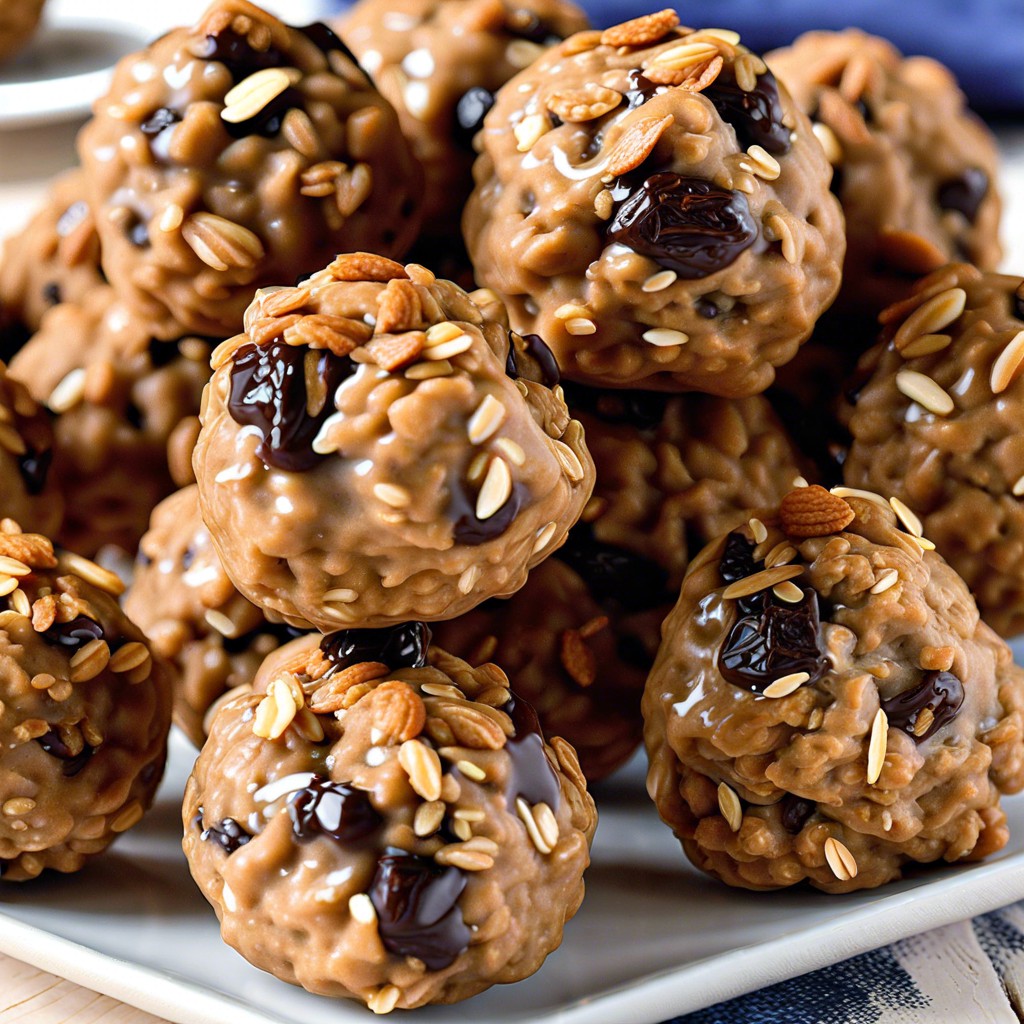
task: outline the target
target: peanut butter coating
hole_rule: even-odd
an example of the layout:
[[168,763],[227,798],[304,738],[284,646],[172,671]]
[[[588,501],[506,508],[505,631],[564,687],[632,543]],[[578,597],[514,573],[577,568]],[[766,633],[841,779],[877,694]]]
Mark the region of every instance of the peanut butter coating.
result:
[[[768,535],[758,544],[748,526],[713,544],[692,564],[677,605],[665,623],[663,643],[644,696],[645,738],[650,759],[648,790],[694,864],[732,885],[755,889],[779,888],[805,881],[827,892],[846,892],[898,879],[910,864],[979,859],[1003,847],[1008,835],[999,794],[1018,792],[1024,783],[1024,676],[1005,645],[981,620],[966,585],[936,552],[923,550],[881,499],[846,498],[855,518],[845,528],[832,526],[834,496],[821,492],[830,502],[799,510],[805,537],[770,510],[760,514]],[[746,583],[764,561],[798,574],[788,580],[803,596]],[[759,641],[739,620],[762,622]],[[787,671],[798,656],[806,669],[799,674]],[[751,688],[765,657],[770,670]]]
[[264,658],[294,634],[285,628],[268,624],[258,609],[239,594],[224,571],[200,516],[197,488],[193,484],[169,496],[154,509],[149,529],[141,540],[132,584],[124,600],[125,611],[147,636],[153,649],[176,666],[174,720],[198,748],[206,739],[206,718],[213,704],[228,691],[240,686],[249,687]]
[[1024,384],[1020,371],[1024,341],[1024,302],[1021,278],[982,272],[966,264],[951,264],[918,281],[908,299],[883,312],[884,327],[878,344],[863,356],[842,414],[852,439],[843,474],[847,484],[897,496],[921,517],[926,535],[969,585],[988,624],[1006,637],[1024,630],[1024,497],[1024,448],[1022,444]]
[[328,632],[350,625],[381,626],[415,617],[430,620],[455,616],[490,597],[507,595],[522,586],[527,570],[559,546],[591,493],[594,472],[579,423],[570,417],[559,391],[525,377],[528,354],[499,319],[489,319],[461,289],[412,264],[407,268],[368,254],[347,254],[297,288],[258,294],[246,316],[247,333],[229,341],[215,356],[216,371],[204,395],[203,426],[194,457],[203,515],[223,564],[237,588],[272,620]]
[[[364,1001],[377,1012],[462,1000],[496,983],[514,982],[533,973],[560,941],[564,924],[579,907],[596,814],[571,747],[557,738],[549,745],[510,704],[505,675],[493,665],[474,668],[434,647],[426,664],[393,669],[364,662],[342,668],[324,661],[317,636],[297,640],[271,655],[256,679],[254,694],[237,697],[219,710],[187,787],[183,813],[185,851],[194,879],[219,915],[223,938],[255,965],[315,993]],[[280,733],[282,707],[293,690],[303,705]]]
[[235,332],[256,287],[312,272],[343,249],[360,248],[400,256],[412,241],[418,228],[422,174],[400,133],[395,112],[325,26],[290,27],[244,0],[217,0],[193,27],[175,29],[119,64],[110,91],[95,104],[95,114],[78,139],[102,245],[103,268],[124,298],[155,324],[159,337],[175,337],[183,328],[210,335]]
[[[634,45],[601,43],[601,33],[581,33],[558,45],[502,88],[477,140],[476,187],[464,214],[463,230],[478,279],[506,299],[514,329],[545,336],[568,378],[596,385],[704,391],[730,397],[756,394],[770,385],[776,366],[791,359],[837,291],[844,243],[839,206],[828,190],[830,171],[806,120],[759,59],[726,34],[668,28],[639,34]],[[757,120],[737,111],[748,102],[761,111]]]
[[133,553],[148,523],[150,513],[163,497],[192,480],[191,453],[198,430],[198,413],[203,388],[209,377],[210,341],[192,336],[181,336],[172,341],[156,341],[149,326],[107,286],[100,286],[79,303],[63,302],[46,313],[40,329],[11,362],[11,374],[26,385],[33,397],[55,413],[53,479],[64,499],[66,511],[58,539],[70,548],[90,556],[107,543]]
[[5,882],[34,878],[46,869],[73,873],[141,819],[151,802],[163,772],[171,706],[170,669],[152,654],[139,630],[122,614],[114,595],[121,590],[115,577],[74,555],[57,552],[44,536],[17,532],[17,524],[4,519],[0,540],[6,566],[19,570],[18,587],[4,596],[0,619],[0,777],[3,781],[3,812],[0,816],[0,876]]
[[337,28],[388,101],[396,108],[403,132],[425,171],[424,229],[429,235],[445,237],[457,230],[458,220],[472,188],[474,124],[469,120],[482,111],[488,97],[544,52],[545,47],[589,26],[585,14],[569,0],[529,0],[523,3],[501,0],[361,0],[340,19]]
[[852,28],[841,32],[808,32],[788,47],[766,54],[767,61],[814,124],[835,171],[833,185],[846,217],[847,250],[838,305],[842,310],[873,315],[905,294],[911,279],[954,259],[964,259],[991,271],[1000,261],[999,227],[1001,204],[997,189],[998,159],[994,136],[970,110],[949,69],[927,57],[904,57],[887,41]]

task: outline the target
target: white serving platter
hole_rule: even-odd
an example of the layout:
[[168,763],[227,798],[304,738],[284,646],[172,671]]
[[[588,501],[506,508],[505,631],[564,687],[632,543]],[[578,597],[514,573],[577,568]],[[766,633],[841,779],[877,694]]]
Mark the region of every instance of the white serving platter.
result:
[[[597,791],[601,815],[583,907],[566,931],[565,942],[535,977],[512,986],[500,986],[461,1005],[415,1011],[415,1018],[426,1023],[485,1021],[495,1024],[651,1024],[849,957],[887,942],[986,911],[1024,897],[1024,797],[1005,801],[1013,836],[1008,847],[985,863],[927,870],[877,891],[835,898],[805,890],[764,895],[728,889],[691,869],[643,790],[643,762],[638,759]],[[180,798],[195,751],[175,733],[168,773],[152,813],[108,853],[76,876],[43,878],[25,886],[5,886],[0,893],[0,951],[181,1024],[341,1024],[369,1019],[362,1006],[312,996],[256,970],[220,941],[216,917],[191,881],[181,850]]]

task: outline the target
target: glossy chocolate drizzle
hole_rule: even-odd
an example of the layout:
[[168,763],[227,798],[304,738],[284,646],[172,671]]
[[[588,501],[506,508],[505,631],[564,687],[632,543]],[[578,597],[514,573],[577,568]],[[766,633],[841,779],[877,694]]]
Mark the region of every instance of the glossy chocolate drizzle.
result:
[[312,350],[277,340],[264,345],[246,344],[236,352],[230,375],[230,394],[227,405],[229,414],[237,423],[258,427],[262,438],[257,448],[257,456],[268,466],[292,472],[300,472],[312,468],[323,457],[312,450],[312,443],[326,419],[335,412],[334,397],[337,387],[354,371],[354,364],[346,357],[340,357],[325,349],[317,352],[317,373],[327,395],[322,407],[314,416],[309,413],[305,371],[306,354]]
[[559,781],[544,751],[544,743],[537,714],[531,705],[521,697],[512,696],[503,709],[511,718],[516,734],[507,739],[505,747],[511,762],[511,773],[506,788],[506,798],[509,809],[514,813],[516,798],[520,796],[530,804],[545,803],[556,812],[560,801],[560,786]]
[[66,652],[69,657],[87,644],[96,639],[104,638],[104,631],[101,624],[85,616],[81,615],[67,622],[57,622],[52,625],[40,635],[44,641],[52,646],[67,648]]
[[757,76],[755,88],[749,91],[742,90],[737,82],[731,65],[726,65],[712,84],[701,93],[714,105],[722,119],[733,126],[739,143],[744,150],[755,144],[763,147],[767,152],[778,155],[788,153],[791,147],[791,130],[781,122],[784,115],[776,79],[770,71]]
[[634,109],[644,104],[656,95],[668,91],[668,86],[655,83],[645,76],[642,70],[638,68],[630,71],[628,75],[629,89],[623,94],[629,109]]
[[466,885],[466,876],[458,868],[440,866],[431,859],[399,851],[385,853],[379,858],[376,871],[369,890],[369,896],[377,914],[377,929],[385,948],[396,955],[417,957],[431,970],[441,970],[449,965],[468,948],[471,933],[464,921],[458,901]]
[[393,670],[401,668],[421,668],[427,664],[427,653],[431,638],[431,631],[425,622],[409,621],[382,628],[362,628],[342,630],[324,636],[320,643],[320,649],[336,671],[357,663],[372,661],[383,663]]
[[622,179],[610,190],[619,204],[607,230],[608,238],[652,259],[686,279],[697,279],[724,269],[759,238],[759,229],[743,193],[721,189],[709,181],[687,177],[671,172],[658,172],[648,177],[637,187]]
[[373,807],[367,793],[346,783],[337,783],[320,774],[314,774],[307,785],[289,796],[287,806],[294,835],[302,842],[325,836],[342,843],[351,843],[369,836],[381,825],[382,818]]
[[[759,694],[778,677],[805,671],[813,684],[828,670],[829,662],[820,647],[820,628],[818,598],[814,590],[806,588],[801,603],[791,604],[778,601],[769,589],[737,600],[738,616],[718,654],[717,664],[720,673],[729,683]],[[763,563],[755,563],[751,554],[742,549],[752,547],[741,534],[730,534],[720,568],[724,581],[731,582],[753,574],[745,570],[752,566],[757,572]]]
[[[964,697],[963,685],[960,679],[948,671],[933,671],[927,673],[919,684],[887,700],[881,701],[881,707],[885,712],[890,726],[902,729],[909,734],[918,742],[922,742],[957,716],[963,703]],[[915,729],[925,708],[931,710],[933,721],[918,735]]]
[[81,750],[77,754],[72,751],[60,736],[58,730],[52,729],[41,736],[37,737],[36,741],[46,753],[64,762],[61,770],[64,777],[69,778],[77,776],[83,769],[95,752],[95,748],[88,744],[84,744]]
[[980,168],[970,166],[959,177],[946,181],[939,186],[937,197],[938,204],[942,209],[960,212],[970,224],[974,222],[989,188],[989,178],[986,172]]
[[[540,336],[536,334],[514,335],[510,332],[508,352],[506,358],[506,375],[515,380],[524,375],[520,365],[520,359],[524,357],[535,365],[536,372],[525,373],[527,379],[538,382],[551,389],[558,385],[561,379],[560,370],[553,352]],[[516,336],[521,339],[521,348],[515,341]],[[540,380],[534,380],[538,375]]]
[[244,829],[238,821],[230,817],[222,819],[219,823],[209,827],[203,827],[203,811],[201,807],[195,821],[200,830],[200,840],[206,842],[212,841],[219,846],[229,855],[252,840],[252,835]]

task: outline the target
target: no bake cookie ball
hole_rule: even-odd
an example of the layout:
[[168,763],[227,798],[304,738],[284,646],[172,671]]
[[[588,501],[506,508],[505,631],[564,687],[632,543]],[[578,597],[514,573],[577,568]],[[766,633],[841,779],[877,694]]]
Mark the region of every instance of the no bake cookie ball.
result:
[[148,524],[150,513],[163,497],[192,480],[191,453],[199,430],[198,415],[202,392],[209,375],[210,341],[189,335],[170,341],[154,341],[146,324],[105,285],[95,290],[82,303],[63,303],[46,313],[40,330],[12,361],[11,371],[54,415],[54,459],[51,473],[67,505],[59,539],[64,545],[89,556],[110,543],[133,553]]
[[228,340],[214,355],[215,373],[204,397],[203,424],[194,459],[203,514],[226,570],[240,591],[274,620],[328,632],[349,624],[380,626],[410,618],[436,619],[460,614],[489,597],[508,595],[524,583],[527,570],[559,546],[591,493],[594,471],[579,422],[571,419],[559,391],[526,376],[539,368],[532,352],[554,366],[541,339],[512,337],[500,319],[488,319],[462,290],[415,265],[403,266],[369,254],[348,254],[298,286],[259,293],[246,315],[247,333]]
[[400,117],[401,127],[424,168],[426,183],[424,225],[430,235],[445,236],[458,229],[458,221],[472,188],[473,138],[493,100],[493,94],[507,81],[542,54],[547,47],[589,26],[585,14],[567,0],[394,0],[361,0],[339,21],[338,30]]
[[[44,313],[60,302],[79,302],[103,283],[99,253],[99,240],[94,219],[85,197],[86,190],[82,172],[76,169],[59,176],[50,187],[40,208],[21,231],[7,239],[0,254],[0,301],[6,317],[22,325],[28,334],[38,330]],[[10,359],[17,347],[4,346],[5,358]]]
[[852,438],[843,474],[846,484],[897,497],[921,517],[925,534],[971,587],[986,622],[1008,637],[1024,630],[1024,376],[1024,282],[1019,278],[983,272],[967,264],[953,264],[919,281],[909,298],[884,310],[882,339],[862,359],[842,413]]
[[176,666],[174,720],[198,747],[205,739],[207,714],[216,701],[234,687],[250,685],[265,657],[298,634],[290,628],[267,623],[259,609],[240,596],[225,573],[200,516],[197,488],[193,484],[169,496],[154,509],[149,529],[140,542],[133,581],[124,601],[125,611],[149,638],[152,648]]
[[675,608],[664,625],[664,640],[644,696],[645,739],[650,759],[648,790],[695,865],[730,884],[761,890],[807,882],[830,893],[881,885],[912,865],[978,859],[1003,847],[1008,834],[999,794],[1017,792],[1024,784],[1024,676],[1007,647],[980,619],[967,586],[918,533],[913,517],[876,496],[839,495],[814,486],[793,491],[778,506],[710,545],[691,567]]
[[567,377],[593,384],[704,391],[733,398],[758,393],[771,384],[775,366],[790,360],[838,289],[844,242],[841,211],[829,189],[830,169],[808,123],[759,57],[741,45],[734,31],[682,29],[673,11],[664,11],[605,31],[576,34],[503,86],[476,142],[482,153],[474,167],[475,186],[462,225],[478,280],[506,298],[515,330],[540,333],[552,348]]
[[5,367],[0,362],[0,516],[16,520],[30,530],[53,534],[62,522],[64,507],[62,495],[52,471],[53,452],[53,432],[49,419],[24,386],[8,374]]
[[45,0],[0,0],[0,62],[7,60],[23,48],[36,32],[41,16]]
[[426,648],[430,632],[419,622],[383,630],[354,630],[297,640],[271,655],[257,678],[254,693],[233,699],[220,709],[187,787],[184,805],[184,848],[194,878],[220,917],[223,938],[255,965],[315,993],[360,999],[377,1013],[466,998],[494,984],[515,981],[532,974],[560,941],[564,924],[579,907],[596,815],[572,748],[557,737],[546,743],[528,704],[510,694],[506,675],[494,664],[474,668],[436,647]]
[[182,329],[223,336],[236,331],[256,287],[314,271],[343,249],[362,248],[400,256],[415,237],[419,218],[422,173],[401,136],[396,115],[335,35],[322,24],[293,29],[244,0],[217,0],[193,27],[174,30],[119,64],[109,93],[95,104],[95,115],[78,140],[100,236],[104,269],[124,297],[158,325],[159,337],[175,337]]
[[139,821],[150,804],[163,772],[171,710],[171,685],[168,667],[153,656],[141,633],[122,613],[115,598],[123,589],[118,578],[78,555],[56,551],[43,535],[22,532],[12,519],[0,521],[0,589],[4,592],[0,623],[0,776],[3,798],[0,820],[0,879],[16,882],[35,877],[45,869],[73,872]]
[[770,66],[809,117],[834,169],[833,186],[846,216],[847,248],[839,305],[844,309],[873,314],[904,295],[914,279],[953,259],[965,259],[985,269],[995,269],[1001,254],[998,233],[1001,204],[996,188],[997,149],[990,131],[967,109],[966,101],[949,69],[927,57],[904,58],[889,42],[852,28],[842,32],[809,32],[791,46],[765,55]]

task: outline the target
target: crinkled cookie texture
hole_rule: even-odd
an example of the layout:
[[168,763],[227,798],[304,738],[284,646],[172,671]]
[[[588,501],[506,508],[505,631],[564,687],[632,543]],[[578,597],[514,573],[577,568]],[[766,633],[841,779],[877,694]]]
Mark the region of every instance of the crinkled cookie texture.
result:
[[290,628],[268,624],[259,609],[238,594],[222,566],[200,516],[197,488],[193,484],[169,496],[154,509],[149,529],[140,542],[133,581],[124,601],[125,612],[144,631],[153,649],[172,663],[178,671],[175,681],[174,720],[198,748],[204,743],[211,707],[231,689],[249,687],[265,657],[297,634]]
[[494,664],[474,668],[434,646],[427,651],[429,631],[419,622],[383,630],[356,630],[296,640],[269,657],[255,682],[255,693],[233,699],[219,710],[185,792],[184,847],[194,879],[220,917],[222,937],[255,965],[315,993],[360,999],[377,1013],[431,1003],[450,1003],[532,974],[561,940],[563,926],[579,907],[596,813],[571,746],[557,737],[546,744],[530,707],[509,693],[507,676]]
[[778,508],[720,539],[695,561],[664,629],[664,640],[644,696],[645,739],[650,759],[648,790],[694,864],[730,884],[759,890],[805,882],[831,893],[870,887],[898,878],[908,864],[979,859],[1003,847],[1008,834],[999,794],[1017,792],[1024,784],[1024,673],[1012,663],[1011,651],[982,621],[964,581],[916,534],[917,524],[903,509],[900,522],[883,498],[841,497],[816,486],[792,491]]
[[54,437],[49,418],[20,382],[9,375],[4,365],[0,362],[0,516],[16,520],[30,530],[48,534],[54,533],[62,522],[64,507],[62,495],[52,470]]
[[11,374],[26,385],[33,396],[55,413],[53,477],[65,500],[66,512],[59,538],[62,544],[89,556],[108,543],[133,553],[148,524],[150,513],[163,497],[192,480],[191,453],[199,430],[198,415],[203,389],[209,377],[210,341],[192,335],[158,342],[147,325],[106,286],[99,287],[80,303],[63,303],[46,313],[40,330],[11,362]]
[[952,264],[919,281],[910,297],[882,312],[883,333],[878,344],[863,357],[842,414],[852,438],[843,473],[846,484],[898,497],[921,516],[926,534],[972,589],[984,619],[1006,637],[1024,630],[1024,440],[1024,283],[1020,278],[982,272],[966,264]]
[[515,330],[540,333],[555,352],[566,376],[592,384],[703,391],[730,397],[756,394],[771,384],[775,367],[792,357],[838,289],[844,242],[841,211],[828,189],[830,169],[806,119],[757,56],[746,50],[731,31],[678,28],[675,12],[666,11],[604,31],[579,34],[558,45],[502,88],[477,140],[481,154],[474,167],[475,186],[462,225],[478,280],[506,298]]
[[419,219],[422,173],[401,135],[395,113],[334,34],[322,24],[293,29],[244,0],[217,0],[193,27],[174,30],[119,64],[109,93],[95,104],[96,115],[79,136],[79,151],[90,185],[90,198],[101,237],[103,267],[123,296],[157,325],[160,337],[176,337],[182,329],[223,336],[236,331],[256,287],[314,271],[341,250],[360,248],[400,256],[414,239]]
[[563,546],[532,571],[525,586],[507,601],[493,602],[435,628],[437,643],[474,663],[495,659],[510,675],[517,691],[534,705],[546,734],[562,736],[575,746],[586,777],[592,781],[610,774],[628,758],[640,741],[640,696],[660,643],[661,623],[673,606],[689,558],[723,531],[746,520],[748,508],[777,503],[806,468],[765,399],[759,396],[733,401],[698,395],[676,396],[627,390],[607,392],[567,385],[566,392],[571,411],[581,419],[597,472],[594,494]]
[[428,234],[446,236],[455,229],[472,188],[473,138],[493,100],[494,92],[540,56],[546,48],[589,26],[584,12],[566,0],[394,0],[361,0],[338,22],[338,30],[385,97],[396,107],[403,131],[424,168],[426,183],[424,222]]
[[0,0],[0,61],[6,60],[23,48],[35,33],[39,23],[45,0]]
[[[58,177],[51,185],[42,205],[22,231],[6,240],[0,257],[0,300],[6,316],[20,323],[29,333],[38,330],[44,313],[60,302],[80,302],[105,281],[100,269],[99,240],[95,222],[85,198],[86,190],[82,172],[75,168]],[[6,350],[6,359],[13,355],[13,350]]]
[[204,397],[203,424],[194,459],[203,515],[227,572],[241,593],[274,620],[328,632],[346,625],[381,626],[411,618],[434,619],[458,615],[489,597],[504,596],[521,587],[527,571],[559,546],[590,495],[595,474],[579,422],[570,418],[559,389],[531,380],[554,363],[540,339],[510,335],[497,310],[491,319],[460,289],[416,265],[403,266],[370,254],[348,254],[298,286],[259,293],[246,315],[247,333],[228,340],[214,355],[215,373]]
[[833,186],[846,216],[847,248],[839,307],[872,314],[904,296],[913,280],[953,259],[966,259],[985,269],[995,269],[1000,259],[999,226],[1001,203],[996,187],[998,156],[993,134],[967,109],[966,101],[949,69],[927,57],[904,58],[889,42],[852,28],[841,32],[809,32],[791,46],[765,55],[769,64],[810,118],[834,170]]
[[140,820],[151,802],[163,772],[171,711],[171,685],[169,667],[153,656],[140,631],[122,614],[115,597],[124,589],[117,577],[79,556],[54,550],[50,541],[42,535],[23,533],[10,518],[0,522],[4,610],[0,611],[0,763],[3,800],[0,822],[0,878],[19,881],[37,876],[46,868],[72,873]]

